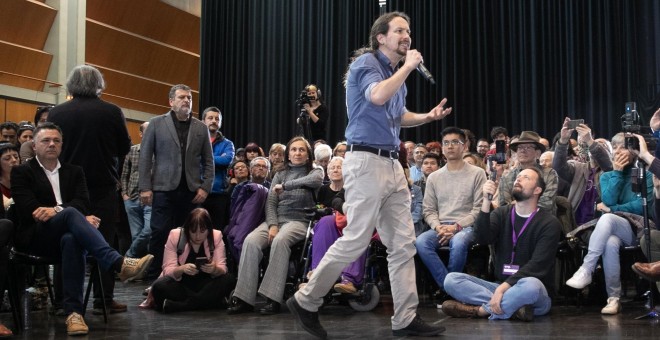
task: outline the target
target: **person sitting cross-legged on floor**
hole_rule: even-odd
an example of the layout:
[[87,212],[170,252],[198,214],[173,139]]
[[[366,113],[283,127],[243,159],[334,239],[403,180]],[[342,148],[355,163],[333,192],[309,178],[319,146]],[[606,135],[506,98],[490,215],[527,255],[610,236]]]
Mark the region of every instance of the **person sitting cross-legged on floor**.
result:
[[[643,198],[640,194],[633,191],[631,177],[635,156],[625,145],[625,137],[623,133],[619,133],[612,138],[612,144],[614,151],[613,170],[603,173],[600,177],[601,196],[602,202],[597,205],[597,209],[604,213],[599,219],[589,239],[588,252],[583,261],[582,265],[566,283],[570,287],[581,289],[592,283],[592,275],[598,263],[598,259],[602,256],[603,269],[606,289],[608,296],[607,305],[601,310],[601,314],[618,314],[621,310],[619,299],[621,293],[620,262],[619,252],[621,247],[637,245],[643,233]],[[644,175],[646,182],[637,185],[646,185],[647,191],[646,199],[649,204],[649,214],[653,213],[653,185],[651,172],[647,171]]]
[[160,277],[153,283],[151,291],[156,309],[166,313],[223,307],[230,292],[235,288],[236,280],[233,275],[227,273],[225,249],[221,231],[213,229],[213,223],[207,210],[203,208],[196,208],[189,215],[185,221],[182,228],[173,229],[170,233],[165,248],[163,262],[163,271]]
[[555,256],[560,237],[561,223],[547,210],[539,209],[538,202],[546,186],[541,171],[534,167],[520,171],[513,185],[512,195],[515,200],[515,204],[499,207],[490,213],[491,199],[497,188],[493,181],[487,181],[483,188],[483,205],[474,225],[477,243],[494,245],[493,257],[497,282],[490,282],[462,273],[449,273],[444,281],[445,291],[457,300],[444,301],[441,311],[452,317],[488,317],[492,319],[508,319],[512,317],[526,321],[532,321],[533,317],[547,314],[551,307],[551,295],[554,290],[554,270]]
[[119,274],[120,280],[125,281],[141,275],[148,267],[153,258],[152,254],[139,259],[123,257],[107,243],[97,229],[101,221],[96,217],[82,215],[89,210],[89,198],[83,168],[58,161],[62,146],[63,138],[59,127],[51,123],[44,123],[34,130],[34,140],[35,158],[13,169],[11,174],[12,192],[17,211],[17,226],[14,240],[16,249],[40,256],[62,259],[63,308],[67,316],[66,322],[68,335],[83,335],[88,333],[88,328],[83,318],[83,290],[85,275],[85,260],[86,254],[93,256],[104,270],[112,269]]

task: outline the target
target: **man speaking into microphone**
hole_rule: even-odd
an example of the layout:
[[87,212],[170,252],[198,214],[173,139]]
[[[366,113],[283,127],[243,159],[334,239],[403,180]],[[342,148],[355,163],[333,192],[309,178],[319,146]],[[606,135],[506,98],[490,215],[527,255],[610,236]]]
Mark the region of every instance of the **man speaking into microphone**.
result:
[[[416,313],[418,302],[413,257],[415,253],[415,233],[410,209],[411,197],[403,170],[398,160],[400,128],[416,126],[441,119],[451,113],[451,108],[444,109],[447,99],[443,100],[428,113],[419,114],[408,111],[405,106],[406,89],[405,80],[422,62],[422,54],[411,48],[411,40],[408,15],[400,12],[382,14],[374,23],[370,33],[370,45],[356,51],[345,78],[348,125],[345,133],[348,145],[343,167],[345,195],[345,210],[348,222],[344,235],[333,244],[315,270],[309,283],[287,301],[287,305],[306,331],[323,339],[328,336],[318,320],[318,310],[326,294],[334,284],[343,269],[365,251],[376,227],[383,243],[388,248],[388,264],[394,308],[392,327],[394,336],[416,335],[421,336],[434,336],[444,331],[443,327],[429,326]],[[403,65],[398,64],[405,58]]]

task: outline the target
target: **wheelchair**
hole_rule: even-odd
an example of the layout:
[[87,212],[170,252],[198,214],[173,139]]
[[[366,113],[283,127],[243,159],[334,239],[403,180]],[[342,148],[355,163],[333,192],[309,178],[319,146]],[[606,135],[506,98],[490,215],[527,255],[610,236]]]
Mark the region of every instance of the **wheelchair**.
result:
[[[374,238],[369,244],[367,248],[367,255],[365,259],[365,268],[363,276],[362,284],[355,293],[341,293],[330,290],[324,298],[324,306],[333,302],[346,303],[354,310],[361,312],[371,311],[379,304],[380,300],[381,291],[386,290],[388,285],[387,259],[386,247],[378,240]],[[310,268],[313,243],[311,242],[303,248],[305,251],[300,259],[299,264],[303,264],[302,272],[297,271],[294,278],[296,284],[293,288],[292,295],[296,291],[300,284],[306,282],[308,273]],[[313,229],[313,224],[310,223]]]

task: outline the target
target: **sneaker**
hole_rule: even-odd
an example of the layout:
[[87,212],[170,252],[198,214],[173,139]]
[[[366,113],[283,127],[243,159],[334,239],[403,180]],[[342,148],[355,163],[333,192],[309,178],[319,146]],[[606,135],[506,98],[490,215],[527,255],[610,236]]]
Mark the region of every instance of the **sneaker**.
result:
[[609,297],[607,301],[607,305],[601,310],[601,314],[613,315],[618,314],[621,310],[622,309],[618,297]]
[[416,315],[412,322],[406,327],[402,329],[392,330],[393,336],[435,336],[445,331],[445,328],[441,326],[434,326],[430,325],[423,321],[419,315]]
[[464,304],[455,300],[446,300],[442,305],[442,309],[443,313],[449,316],[457,318],[469,318],[478,317],[479,306],[471,305]]
[[342,280],[342,282],[334,285],[334,290],[339,293],[349,294],[353,294],[357,292],[357,290],[353,283],[347,280]]
[[73,312],[67,317],[66,321],[67,331],[68,335],[87,335],[89,330],[83,318],[80,314]]
[[570,279],[566,281],[566,285],[576,289],[583,289],[592,282],[592,278],[590,273],[582,267],[580,267]]
[[[128,305],[117,302],[114,300],[110,301],[112,302],[106,304],[107,309],[110,314],[126,312],[127,310],[127,306]],[[101,303],[96,303],[93,305],[93,309],[92,313],[95,315],[103,315],[103,304]]]
[[313,335],[319,338],[323,339],[327,339],[327,332],[320,323],[318,319],[318,312],[311,312],[306,310],[299,305],[295,298],[296,297],[290,297],[286,302],[288,308],[295,318],[301,325],[304,330]]
[[534,310],[533,305],[529,304],[531,305],[525,305],[519,308],[512,316],[515,319],[528,322],[533,321],[534,317]]
[[124,261],[120,273],[118,274],[120,281],[124,282],[135,279],[137,277],[143,276],[145,271],[148,269],[154,257],[154,256],[149,254],[139,259],[135,258],[124,257]]

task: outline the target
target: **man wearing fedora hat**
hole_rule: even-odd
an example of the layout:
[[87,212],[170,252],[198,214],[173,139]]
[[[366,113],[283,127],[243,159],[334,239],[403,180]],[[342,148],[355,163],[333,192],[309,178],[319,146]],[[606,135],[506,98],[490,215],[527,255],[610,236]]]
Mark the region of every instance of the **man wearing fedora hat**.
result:
[[541,137],[535,131],[523,131],[518,139],[510,144],[510,149],[517,154],[518,165],[502,177],[499,183],[499,206],[509,204],[514,200],[512,196],[513,185],[518,174],[523,170],[534,166],[542,172],[546,184],[546,188],[539,200],[538,206],[555,213],[555,205],[554,200],[557,192],[558,178],[556,171],[553,169],[544,169],[539,165],[538,160],[546,148],[540,141]]

